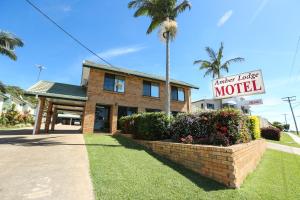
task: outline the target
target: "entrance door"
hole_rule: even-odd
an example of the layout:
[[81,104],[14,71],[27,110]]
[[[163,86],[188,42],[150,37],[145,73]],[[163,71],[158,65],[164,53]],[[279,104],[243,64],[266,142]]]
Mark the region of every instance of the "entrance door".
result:
[[109,132],[110,126],[109,122],[110,112],[110,108],[111,107],[107,106],[96,105],[95,115],[94,130],[96,132]]

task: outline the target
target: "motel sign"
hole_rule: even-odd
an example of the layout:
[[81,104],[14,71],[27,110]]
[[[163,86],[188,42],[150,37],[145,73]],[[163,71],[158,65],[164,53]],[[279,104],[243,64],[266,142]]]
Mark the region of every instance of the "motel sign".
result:
[[213,80],[213,90],[214,98],[217,99],[221,99],[239,96],[244,96],[265,93],[265,89],[261,70],[257,70],[255,71],[249,72],[231,76],[226,77]]

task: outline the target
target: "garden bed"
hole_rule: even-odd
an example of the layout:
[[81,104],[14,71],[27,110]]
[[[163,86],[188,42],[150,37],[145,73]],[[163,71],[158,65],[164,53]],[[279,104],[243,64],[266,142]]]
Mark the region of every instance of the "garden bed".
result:
[[[132,139],[136,142],[150,149],[155,153],[167,158],[192,170],[206,177],[210,178],[231,188],[239,188],[248,174],[252,172],[256,167],[265,151],[266,147],[266,142],[262,139],[255,140],[248,143],[239,144],[225,147],[206,145],[176,143],[164,141],[149,141]],[[131,134],[123,134],[124,137],[132,138]]]

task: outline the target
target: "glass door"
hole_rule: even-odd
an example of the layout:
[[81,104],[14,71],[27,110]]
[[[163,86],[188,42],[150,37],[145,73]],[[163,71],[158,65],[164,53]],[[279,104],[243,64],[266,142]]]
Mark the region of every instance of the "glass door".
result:
[[94,130],[96,132],[109,132],[110,126],[109,120],[110,116],[110,108],[111,107],[107,106],[96,105],[95,115]]

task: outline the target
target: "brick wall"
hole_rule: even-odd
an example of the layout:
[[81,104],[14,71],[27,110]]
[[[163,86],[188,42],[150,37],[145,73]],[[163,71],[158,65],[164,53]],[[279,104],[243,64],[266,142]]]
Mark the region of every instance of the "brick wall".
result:
[[[143,80],[151,81],[151,80],[141,78],[136,76],[113,73],[114,74],[120,75],[125,77],[125,93],[116,93],[108,91],[103,90],[104,79],[105,71],[103,70],[91,68],[89,78],[87,90],[88,101],[86,102],[85,113],[85,119],[83,125],[83,133],[92,133],[94,126],[95,108],[96,104],[109,105],[111,109],[111,117],[110,121],[111,125],[110,133],[115,133],[117,129],[117,122],[118,106],[137,107],[139,112],[143,112],[147,108],[164,110],[165,100],[165,87],[164,82],[160,81],[152,81],[153,82],[159,83],[160,87],[160,98],[146,97],[142,96],[143,86]],[[191,107],[191,92],[189,87],[178,86],[184,88],[185,92],[185,102],[171,101],[171,111],[189,112]]]
[[134,140],[138,143],[150,149],[155,153],[156,153],[188,168],[206,177],[210,178],[231,188],[239,188],[248,174],[254,171],[266,149],[266,144],[265,140],[261,139],[260,140],[256,140],[249,143],[235,145],[228,147],[223,147],[204,145],[196,145],[176,143],[156,141]]

